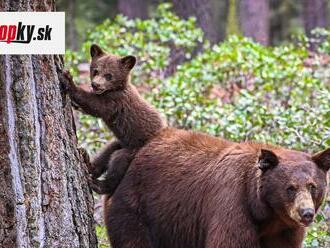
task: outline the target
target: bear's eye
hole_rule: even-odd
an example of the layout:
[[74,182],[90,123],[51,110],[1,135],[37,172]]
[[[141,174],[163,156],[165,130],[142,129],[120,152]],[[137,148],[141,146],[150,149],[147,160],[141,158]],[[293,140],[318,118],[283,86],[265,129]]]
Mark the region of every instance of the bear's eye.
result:
[[314,191],[315,193],[316,187],[314,184],[311,183],[307,185],[307,189],[311,192],[313,193]]
[[110,74],[105,74],[104,76],[106,80],[110,81],[112,78],[112,74],[108,73]]
[[294,197],[296,193],[297,190],[296,187],[295,187],[291,185],[291,187],[290,185],[287,189],[287,192],[289,196],[290,197]]
[[97,69],[93,69],[92,72],[93,77],[94,76],[98,75],[98,70]]

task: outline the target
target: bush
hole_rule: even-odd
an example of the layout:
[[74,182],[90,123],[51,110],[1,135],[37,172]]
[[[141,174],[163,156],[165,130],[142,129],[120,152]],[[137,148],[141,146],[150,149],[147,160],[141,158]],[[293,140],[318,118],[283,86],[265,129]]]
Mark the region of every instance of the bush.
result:
[[[261,46],[246,38],[239,38],[234,36],[220,44],[208,49],[190,61],[178,67],[178,71],[171,77],[164,79],[163,87],[155,88],[150,97],[155,105],[164,112],[172,125],[202,130],[237,141],[249,139],[273,143],[296,149],[306,149],[310,151],[315,151],[330,145],[330,106],[328,102],[330,98],[329,79],[316,73],[319,67],[312,68],[305,66],[305,61],[308,57],[308,50],[290,45],[273,48]],[[233,84],[237,86],[228,102],[223,102],[221,98],[212,99],[212,89],[219,87],[228,91]]]
[[[296,42],[274,47],[265,47],[247,38],[232,36],[222,43],[210,47],[208,42],[204,40],[202,31],[195,27],[195,19],[182,20],[170,11],[170,5],[164,3],[158,9],[153,18],[146,20],[129,20],[123,16],[117,16],[113,21],[107,20],[89,33],[81,52],[68,52],[66,56],[67,64],[71,68],[76,68],[78,63],[89,60],[89,47],[94,41],[110,52],[121,55],[134,54],[140,59],[134,71],[133,83],[148,93],[144,95],[166,116],[170,124],[176,127],[199,130],[237,141],[250,140],[273,143],[295,149],[314,152],[330,146],[330,64],[329,30],[316,30],[317,38],[310,40],[300,35],[295,38]],[[90,151],[94,151],[110,136],[103,123],[91,117],[80,115],[80,128],[78,134],[80,142]],[[326,231],[322,212],[318,217],[318,222],[311,228],[305,242],[305,247],[326,247],[330,234]],[[167,69],[174,64],[174,73],[168,77]],[[311,53],[307,50],[312,43],[318,53]],[[176,59],[176,53],[182,60]]]
[[169,66],[178,57],[183,57],[183,59],[189,59],[199,43],[203,43],[203,31],[195,26],[195,18],[190,18],[187,20],[182,20],[170,11],[171,4],[162,4],[157,9],[153,18],[145,20],[137,19],[131,20],[124,16],[119,15],[113,20],[106,20],[94,29],[88,32],[86,42],[83,43],[81,51],[77,52],[68,51],[66,55],[67,65],[76,76],[76,71],[73,69],[75,65],[89,58],[89,51],[91,44],[97,43],[108,52],[124,56],[130,54],[139,57],[138,63],[135,69],[133,81],[137,78],[137,84],[141,83],[148,84],[159,82],[163,79]]

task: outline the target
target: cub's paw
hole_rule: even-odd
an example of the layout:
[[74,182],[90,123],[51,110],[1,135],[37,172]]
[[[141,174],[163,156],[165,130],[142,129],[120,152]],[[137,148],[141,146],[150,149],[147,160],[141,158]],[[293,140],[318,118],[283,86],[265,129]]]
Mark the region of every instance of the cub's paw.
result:
[[65,91],[69,91],[69,90],[73,85],[74,87],[74,84],[73,79],[69,71],[68,70],[64,70],[64,71],[58,74],[59,80],[61,84],[62,89]]
[[87,167],[89,174],[92,166],[91,164],[89,155],[87,151],[86,150],[86,149],[79,147],[81,148],[78,148],[79,153],[81,156]]
[[82,112],[83,112],[81,108],[76,102],[72,100],[71,103],[72,107],[76,110],[78,110]]
[[70,70],[64,70],[63,73],[63,75],[67,81],[73,82],[73,78],[69,71]]
[[101,175],[99,174],[98,173],[97,168],[95,166],[91,161],[89,155],[85,149],[83,148],[78,148],[81,155],[86,165],[87,169],[88,172],[91,178],[96,179]]
[[88,178],[89,185],[91,189],[95,192],[99,194],[104,194],[104,191],[102,187],[102,183],[101,181],[90,176]]

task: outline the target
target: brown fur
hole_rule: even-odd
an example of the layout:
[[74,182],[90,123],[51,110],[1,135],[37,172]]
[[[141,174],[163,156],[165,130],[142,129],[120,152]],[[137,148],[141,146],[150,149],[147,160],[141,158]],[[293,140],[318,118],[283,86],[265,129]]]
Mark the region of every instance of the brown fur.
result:
[[[91,54],[92,58],[90,74],[93,90],[90,92],[76,86],[73,81],[71,76],[66,72],[60,80],[69,94],[73,102],[88,114],[101,118],[113,132],[118,140],[110,143],[94,158],[91,167],[91,172],[94,178],[91,185],[94,191],[101,194],[112,194],[124,175],[137,149],[141,147],[161,129],[166,125],[157,111],[141,97],[136,89],[130,82],[130,71],[134,67],[136,59],[132,56],[121,57],[104,53],[96,44],[91,47]],[[96,179],[107,169],[106,177],[104,181]]]
[[[305,231],[304,223],[294,214],[300,211],[303,205],[296,201],[296,196],[303,192],[306,196],[305,203],[311,204],[316,212],[325,196],[326,182],[326,172],[329,168],[330,149],[314,157],[306,153],[286,149],[270,145],[250,143],[236,143],[199,133],[167,128],[162,131],[137,153],[126,174],[112,198],[110,203],[109,198],[105,198],[104,209],[105,219],[112,247],[133,247],[200,248],[204,247],[211,248],[297,248],[301,247]],[[288,190],[293,184],[296,190],[295,194]],[[309,188],[312,183],[316,188]]]

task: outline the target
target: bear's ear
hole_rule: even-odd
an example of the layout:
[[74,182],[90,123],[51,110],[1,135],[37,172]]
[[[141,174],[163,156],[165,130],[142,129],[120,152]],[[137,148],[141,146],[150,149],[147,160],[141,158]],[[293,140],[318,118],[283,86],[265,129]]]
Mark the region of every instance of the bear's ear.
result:
[[261,149],[261,151],[258,162],[259,164],[259,170],[260,168],[263,172],[278,165],[279,161],[278,158],[271,150]]
[[120,59],[120,63],[124,66],[123,67],[129,70],[131,70],[134,66],[136,62],[136,57],[129,55],[130,56],[126,56]]
[[95,44],[93,44],[90,49],[90,53],[92,58],[94,58],[100,56],[104,54],[103,50],[97,45]]
[[325,150],[315,154],[312,156],[312,160],[318,165],[318,167],[326,171],[328,171],[330,168],[330,148],[329,148]]

